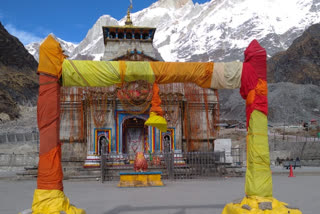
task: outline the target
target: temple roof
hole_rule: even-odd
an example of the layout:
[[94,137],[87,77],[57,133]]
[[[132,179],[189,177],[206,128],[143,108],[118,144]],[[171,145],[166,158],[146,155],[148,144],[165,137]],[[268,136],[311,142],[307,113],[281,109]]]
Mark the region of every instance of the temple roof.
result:
[[103,28],[107,28],[122,29],[133,29],[148,30],[156,30],[156,28],[152,27],[139,26],[127,25],[122,26],[118,25],[120,26],[114,25],[116,26],[103,26]]
[[101,60],[117,60],[140,61],[161,61],[163,60],[161,56],[157,50],[153,46],[153,40],[156,28],[150,27],[138,26],[134,26],[130,16],[130,11],[132,8],[132,1],[128,8],[126,21],[124,26],[102,26],[105,48],[104,55]]

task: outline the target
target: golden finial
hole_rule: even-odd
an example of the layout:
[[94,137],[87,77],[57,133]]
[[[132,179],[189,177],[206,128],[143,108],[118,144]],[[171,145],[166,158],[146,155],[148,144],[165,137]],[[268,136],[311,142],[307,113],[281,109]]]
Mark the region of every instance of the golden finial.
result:
[[125,24],[126,25],[130,25],[128,26],[133,25],[133,22],[131,21],[130,14],[130,9],[131,11],[133,7],[132,4],[132,0],[130,0],[130,6],[128,7],[127,14],[127,18]]

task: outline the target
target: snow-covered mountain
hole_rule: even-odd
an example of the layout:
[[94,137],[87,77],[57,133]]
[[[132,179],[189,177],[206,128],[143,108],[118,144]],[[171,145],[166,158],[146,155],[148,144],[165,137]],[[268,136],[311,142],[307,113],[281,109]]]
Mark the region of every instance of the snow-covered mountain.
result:
[[320,22],[320,0],[270,0],[266,1],[248,0],[213,0],[204,4],[193,4],[191,0],[160,0],[149,7],[132,15],[133,22],[137,25],[152,25],[158,28],[155,35],[154,44],[166,61],[226,61],[239,59],[243,59],[243,51],[253,39],[257,39],[266,50],[270,56],[277,52],[287,49],[294,39],[302,34],[303,31],[311,25]]
[[[221,61],[242,60],[244,50],[253,39],[257,39],[267,50],[269,57],[280,51],[286,50],[291,44],[294,39],[301,35],[303,31],[311,25],[320,22],[320,0],[270,0],[266,1],[248,0],[213,0],[203,4],[193,3],[192,0],[158,0],[149,7],[130,15],[134,25],[139,26],[156,27],[157,29],[154,39],[154,45],[159,51],[165,61]],[[102,26],[111,25],[124,25],[125,17],[118,21],[107,15],[100,17],[89,31],[85,39],[73,50],[69,50],[71,58],[76,59],[92,59],[99,60],[103,54],[104,48],[102,37]]]
[[102,15],[96,22],[93,26],[88,32],[84,40],[82,40],[78,46],[71,52],[71,58],[74,59],[82,59],[99,60],[103,56],[104,48],[103,35],[102,30],[102,26],[112,26],[119,25],[117,20],[108,15]]
[[[63,49],[65,54],[69,56],[71,56],[72,51],[79,45],[74,43],[65,41],[55,36],[56,35],[50,34],[52,35],[58,40],[61,45],[62,49]],[[31,55],[33,55],[36,60],[39,61],[39,49],[41,42],[34,42],[25,46],[25,47]]]

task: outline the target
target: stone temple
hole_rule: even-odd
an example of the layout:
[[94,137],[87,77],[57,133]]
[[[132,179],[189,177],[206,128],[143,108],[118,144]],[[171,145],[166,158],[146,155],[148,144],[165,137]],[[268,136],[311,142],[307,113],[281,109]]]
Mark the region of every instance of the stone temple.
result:
[[[213,143],[215,136],[215,124],[218,118],[218,105],[217,92],[210,89],[202,89],[194,84],[185,84],[179,83],[164,85],[159,85],[160,90],[161,106],[164,111],[164,116],[168,123],[168,131],[164,133],[155,128],[143,125],[149,116],[149,110],[151,106],[152,90],[152,85],[143,81],[136,81],[106,88],[89,88],[63,87],[61,91],[61,117],[60,138],[63,143],[62,162],[75,162],[86,167],[100,167],[100,153],[106,153],[114,157],[109,164],[114,165],[130,164],[136,152],[140,151],[146,154],[160,154],[166,152],[174,152],[175,164],[184,164],[181,153],[189,151],[213,150]],[[129,9],[125,26],[102,26],[105,50],[101,60],[108,61],[162,61],[161,55],[153,45],[153,41],[157,28],[134,26],[130,18]]]

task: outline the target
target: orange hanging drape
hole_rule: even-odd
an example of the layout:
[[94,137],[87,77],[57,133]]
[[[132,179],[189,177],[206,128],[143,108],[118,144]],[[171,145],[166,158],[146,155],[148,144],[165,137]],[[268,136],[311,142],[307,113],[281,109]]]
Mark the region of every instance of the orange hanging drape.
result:
[[152,100],[151,102],[152,106],[150,110],[150,112],[155,112],[157,115],[162,116],[163,116],[163,111],[161,107],[161,100],[159,94],[159,88],[157,83],[154,83],[153,86],[153,95]]

